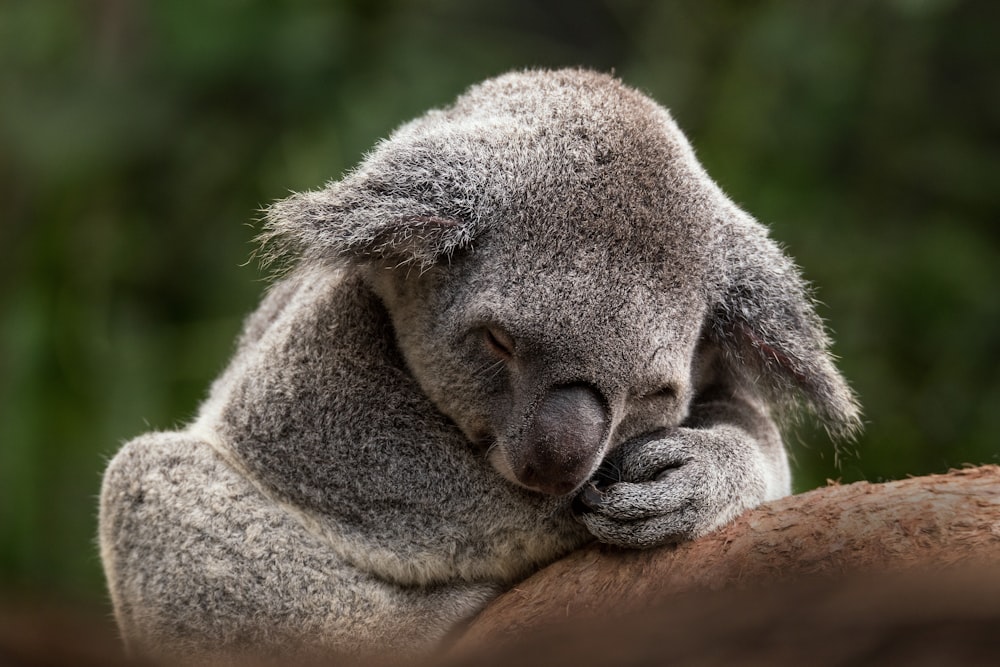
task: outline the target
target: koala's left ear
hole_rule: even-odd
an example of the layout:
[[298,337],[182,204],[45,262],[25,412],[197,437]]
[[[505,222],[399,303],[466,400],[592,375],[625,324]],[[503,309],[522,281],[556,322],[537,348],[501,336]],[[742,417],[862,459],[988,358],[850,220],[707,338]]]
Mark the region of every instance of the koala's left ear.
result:
[[301,255],[305,259],[338,259],[350,261],[380,260],[400,264],[416,264],[425,267],[469,244],[472,239],[472,224],[456,217],[446,216],[427,204],[390,188],[374,186],[358,174],[352,174],[342,181],[329,183],[324,189],[296,194],[276,202],[266,209],[266,227],[260,239],[268,249],[265,260],[289,253]]
[[756,384],[779,403],[795,402],[800,398],[824,423],[833,436],[850,437],[860,428],[860,408],[852,391],[835,367],[829,350],[830,342],[821,320],[814,310],[807,288],[796,266],[768,236],[764,228],[752,220],[743,219],[739,223],[726,226],[719,248],[722,255],[720,263],[724,268],[719,294],[708,333],[727,354],[732,364],[744,374],[746,381]]

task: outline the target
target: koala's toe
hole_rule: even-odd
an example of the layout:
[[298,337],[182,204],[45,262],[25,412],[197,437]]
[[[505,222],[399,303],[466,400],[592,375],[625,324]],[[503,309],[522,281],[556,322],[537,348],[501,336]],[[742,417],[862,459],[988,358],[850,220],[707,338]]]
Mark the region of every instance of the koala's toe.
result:
[[665,482],[633,483],[622,482],[602,490],[599,503],[589,505],[592,511],[619,522],[628,522],[662,516],[680,511],[689,503],[688,495],[681,485],[675,485]]
[[622,479],[631,482],[640,482],[652,480],[669,470],[678,468],[690,462],[693,458],[682,440],[668,437],[641,441],[622,448],[616,461]]
[[620,522],[598,514],[586,514],[579,518],[591,533],[600,541],[604,543],[625,548],[644,549],[679,542],[690,538],[696,534],[691,523],[683,514],[673,514],[629,522]]

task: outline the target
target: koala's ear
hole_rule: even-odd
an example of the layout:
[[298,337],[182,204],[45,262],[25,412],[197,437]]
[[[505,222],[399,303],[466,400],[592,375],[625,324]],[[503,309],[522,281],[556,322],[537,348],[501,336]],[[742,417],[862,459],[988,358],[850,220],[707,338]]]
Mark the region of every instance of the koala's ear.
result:
[[295,254],[307,259],[335,259],[350,261],[384,261],[396,264],[417,264],[424,268],[472,242],[472,225],[466,221],[440,214],[435,208],[388,188],[375,187],[354,175],[340,182],[333,182],[321,190],[300,193],[276,202],[266,209],[266,226],[259,239],[266,249],[264,256],[265,262],[289,254]]
[[824,424],[834,437],[850,437],[860,429],[860,408],[852,391],[835,367],[829,350],[830,342],[821,319],[815,312],[808,290],[796,266],[768,236],[766,230],[755,222],[747,220],[746,224],[727,225],[721,245],[724,275],[708,333],[726,353],[733,367],[744,375],[744,380],[763,389],[768,396],[779,404],[804,403]]

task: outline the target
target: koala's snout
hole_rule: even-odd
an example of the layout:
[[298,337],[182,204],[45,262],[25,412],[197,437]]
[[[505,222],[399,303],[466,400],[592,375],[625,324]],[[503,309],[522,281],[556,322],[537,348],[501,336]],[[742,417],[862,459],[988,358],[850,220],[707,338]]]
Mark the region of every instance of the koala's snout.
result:
[[590,474],[602,452],[609,421],[608,411],[601,395],[595,388],[582,384],[557,386],[546,394],[538,405],[519,447],[510,453],[511,469],[518,482],[535,490],[554,495],[567,494],[579,486]]

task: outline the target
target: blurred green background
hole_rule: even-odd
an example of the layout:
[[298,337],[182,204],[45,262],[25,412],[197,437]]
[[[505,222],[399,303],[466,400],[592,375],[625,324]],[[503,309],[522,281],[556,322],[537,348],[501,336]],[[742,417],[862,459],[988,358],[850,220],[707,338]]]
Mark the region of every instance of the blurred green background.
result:
[[997,460],[1000,425],[1000,150],[1000,88],[998,82],[1000,3],[946,0],[743,2],[389,0],[140,2],[121,0],[50,2],[0,0],[0,588],[100,603],[104,590],[94,543],[96,500],[102,467],[123,440],[149,429],[169,429],[191,418],[209,383],[226,361],[241,322],[266,285],[265,274],[250,259],[259,207],[294,190],[314,188],[353,165],[373,142],[429,107],[446,104],[469,84],[503,71],[526,66],[585,65],[614,72],[671,108],[709,170],[736,201],[770,225],[816,286],[846,372],[866,407],[867,431],[854,445],[835,450],[822,433],[806,428],[792,436],[799,491],[833,480],[888,479]]

